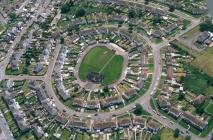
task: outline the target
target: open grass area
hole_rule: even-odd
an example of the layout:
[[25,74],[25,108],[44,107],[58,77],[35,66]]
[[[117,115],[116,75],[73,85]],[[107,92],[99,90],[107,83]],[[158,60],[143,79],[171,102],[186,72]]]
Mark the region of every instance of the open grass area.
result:
[[187,38],[193,37],[196,33],[201,32],[199,30],[199,26],[197,26],[195,27],[183,35],[184,36],[189,37]]
[[166,128],[164,128],[161,133],[161,138],[160,136],[161,140],[184,140],[184,137],[180,136],[176,138],[175,139],[173,130]]
[[213,48],[208,48],[208,49],[204,51],[204,52],[193,61],[193,65],[195,66],[206,73],[211,76],[213,76],[213,60],[212,62],[213,58]]
[[86,54],[81,63],[79,71],[79,75],[81,80],[86,80],[89,73],[94,72],[98,73],[104,76],[104,77],[101,83],[104,85],[110,84],[116,81],[120,76],[122,72],[123,64],[123,57],[118,55],[115,55],[115,52],[111,50],[104,46],[98,46],[93,48]]
[[200,54],[200,53],[192,49],[191,49],[182,43],[177,40],[173,40],[175,41],[171,42],[171,45],[176,49],[180,51],[182,51],[186,52],[194,57],[198,57]]
[[188,89],[189,90],[194,93],[199,95],[200,94],[208,95],[212,93],[213,92],[213,88],[212,86],[213,82],[213,78],[206,74],[200,71],[195,67],[191,65],[184,65],[184,70],[185,68],[188,72],[185,77],[183,77],[181,81],[183,82],[184,88]]
[[213,102],[209,103],[207,107],[206,106],[205,111],[209,114],[213,116],[213,103],[211,103]]

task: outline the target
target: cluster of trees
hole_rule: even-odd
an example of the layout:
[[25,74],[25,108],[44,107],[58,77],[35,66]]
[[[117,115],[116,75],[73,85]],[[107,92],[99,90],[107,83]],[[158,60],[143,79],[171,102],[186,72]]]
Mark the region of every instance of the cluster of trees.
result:
[[64,13],[68,13],[70,10],[70,9],[74,4],[72,0],[70,0],[70,1],[66,3],[61,6],[61,13],[66,14]]
[[152,23],[154,25],[156,25],[162,23],[162,18],[158,15],[156,16],[154,16]]
[[143,108],[140,104],[136,104],[136,106],[134,112],[135,115],[142,115],[144,113],[144,109]]
[[207,21],[200,24],[200,31],[208,31],[213,32],[213,23],[211,21]]
[[17,19],[17,16],[15,12],[11,12],[7,15],[10,17],[11,21],[13,21]]

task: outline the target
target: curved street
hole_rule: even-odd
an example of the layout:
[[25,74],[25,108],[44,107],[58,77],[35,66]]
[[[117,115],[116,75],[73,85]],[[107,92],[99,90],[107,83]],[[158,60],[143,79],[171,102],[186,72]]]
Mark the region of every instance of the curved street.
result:
[[[57,45],[52,59],[51,60],[48,67],[47,73],[43,76],[38,76],[18,75],[20,76],[5,75],[5,71],[6,67],[10,60],[10,58],[13,52],[13,47],[20,41],[21,37],[16,39],[12,45],[4,61],[0,63],[0,78],[1,80],[5,79],[14,80],[40,80],[44,81],[46,85],[46,89],[48,96],[53,98],[53,100],[56,106],[59,111],[63,112],[63,110],[66,110],[66,112],[69,117],[73,117],[73,115],[76,115],[83,119],[87,118],[89,115],[92,119],[96,120],[101,119],[108,119],[112,118],[112,114],[118,116],[131,110],[132,110],[134,106],[138,103],[142,105],[146,111],[150,113],[153,117],[154,118],[163,124],[163,125],[173,129],[177,128],[184,132],[186,131],[186,129],[179,125],[170,123],[171,119],[165,118],[165,119],[153,112],[150,103],[152,96],[156,91],[158,87],[162,71],[161,58],[160,49],[165,46],[169,44],[169,42],[179,38],[179,37],[198,25],[199,25],[201,21],[187,16],[187,18],[190,18],[192,22],[189,28],[188,28],[169,40],[164,40],[164,42],[160,44],[154,44],[147,38],[143,36],[143,37],[148,43],[152,48],[153,52],[154,62],[154,69],[152,77],[152,81],[150,86],[143,96],[139,97],[138,99],[122,108],[109,112],[99,112],[97,116],[96,113],[77,112],[73,110],[72,110],[63,104],[58,98],[54,91],[52,83],[52,75],[56,61],[60,51],[60,45]],[[189,134],[192,138],[192,140],[210,140],[209,136],[201,138],[190,132],[189,133]],[[24,28],[21,34],[24,34],[29,26],[33,23],[34,19],[32,19],[26,27],[26,29]],[[178,14],[184,16],[186,15],[181,13],[183,12],[178,12]],[[183,135],[187,135],[186,133]]]

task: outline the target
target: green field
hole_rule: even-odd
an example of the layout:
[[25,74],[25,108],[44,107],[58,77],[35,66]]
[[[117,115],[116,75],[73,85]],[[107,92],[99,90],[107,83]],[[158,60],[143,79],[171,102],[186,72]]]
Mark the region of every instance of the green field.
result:
[[213,103],[210,103],[206,108],[206,112],[212,115],[213,117]]
[[213,48],[208,48],[208,49],[204,51],[204,52],[193,61],[193,65],[195,66],[206,73],[211,76],[213,76],[213,60],[212,62],[213,58]]
[[123,57],[119,55],[115,55],[115,52],[111,50],[104,46],[99,46],[92,48],[85,56],[82,61],[79,70],[79,76],[81,80],[86,80],[89,73],[92,72],[96,72],[104,76],[104,78],[101,84],[104,85],[110,84],[116,81],[120,76],[122,72],[123,62]]
[[185,88],[189,90],[194,93],[199,95],[200,94],[208,95],[212,93],[213,89],[212,85],[213,83],[213,78],[206,74],[202,72],[197,68],[191,65],[186,65],[188,64],[184,65],[184,70],[185,68],[188,72],[186,76],[182,78],[181,77],[182,84],[183,82],[184,88]]

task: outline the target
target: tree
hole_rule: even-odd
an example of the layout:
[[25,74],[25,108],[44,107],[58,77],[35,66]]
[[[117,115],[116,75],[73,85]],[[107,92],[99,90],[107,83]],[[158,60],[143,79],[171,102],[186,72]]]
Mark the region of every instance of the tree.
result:
[[70,10],[70,6],[71,8],[74,4],[72,0],[70,0],[70,1],[66,3],[61,6],[61,13],[66,14],[64,13],[68,13]]
[[86,12],[83,8],[81,8],[77,10],[75,14],[76,17],[81,17],[85,16]]
[[118,23],[118,27],[122,27],[123,21],[119,21]]
[[128,17],[131,18],[135,18],[136,17],[136,13],[134,9],[129,9],[128,12]]
[[185,140],[191,140],[191,136],[187,136],[186,135]]
[[200,31],[204,32],[202,31],[208,31],[213,32],[213,23],[211,21],[207,21],[205,22],[200,24]]
[[204,108],[201,106],[197,106],[196,109],[196,113],[199,113],[197,114],[202,115],[204,112]]
[[174,131],[173,137],[174,136],[176,138],[178,138],[180,133],[180,130],[176,128]]
[[65,4],[61,6],[61,13],[63,13],[64,14],[69,12],[70,10],[70,6],[67,4]]
[[185,99],[185,94],[181,93],[180,93],[178,97],[178,100],[181,101]]
[[143,113],[143,109],[141,105],[140,104],[136,104],[136,106],[134,112],[135,115],[141,115]]
[[160,24],[162,20],[160,16],[154,16],[152,23],[153,21],[153,25]]
[[64,44],[64,37],[62,36],[60,36],[60,43],[63,44]]
[[148,5],[150,0],[145,0],[145,4]]
[[169,8],[169,12],[174,12],[175,10],[175,9],[174,5],[170,5]]
[[9,15],[10,18],[13,22],[17,17],[17,16],[15,12],[10,12]]

